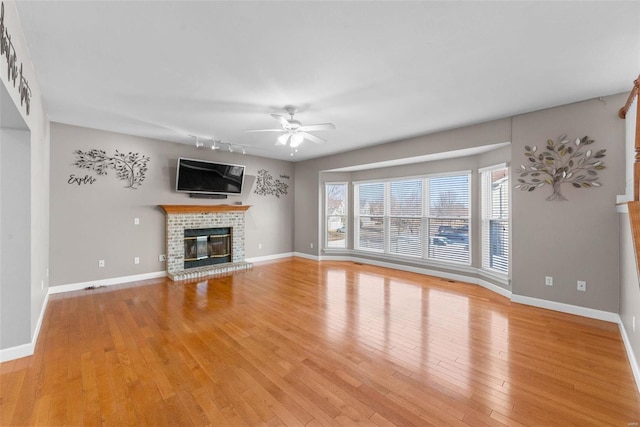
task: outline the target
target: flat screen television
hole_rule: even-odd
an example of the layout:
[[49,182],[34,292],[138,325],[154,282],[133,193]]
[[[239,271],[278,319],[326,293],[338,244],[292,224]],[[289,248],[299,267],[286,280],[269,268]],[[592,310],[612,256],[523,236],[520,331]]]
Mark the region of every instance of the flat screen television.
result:
[[236,195],[241,195],[245,171],[245,166],[184,158],[178,158],[176,181],[176,191],[197,194],[213,194]]

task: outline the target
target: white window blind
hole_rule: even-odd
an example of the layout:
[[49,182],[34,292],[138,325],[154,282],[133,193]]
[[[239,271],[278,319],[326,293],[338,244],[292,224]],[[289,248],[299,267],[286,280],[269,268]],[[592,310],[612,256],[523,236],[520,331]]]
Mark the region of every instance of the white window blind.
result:
[[422,180],[392,181],[390,185],[389,246],[389,253],[399,254],[416,257],[422,257]]
[[467,172],[456,174],[380,182],[354,183],[356,212],[355,216],[356,238],[355,249],[359,250],[380,252],[392,255],[441,261],[470,264],[469,238],[470,194],[470,176]]
[[367,183],[357,185],[357,203],[358,203],[356,215],[356,248],[358,249],[375,251],[380,252],[384,251],[385,242],[384,235],[385,197],[385,187],[384,183]]
[[346,248],[347,214],[347,204],[348,206],[347,191],[348,188],[346,183],[325,183],[325,231],[326,229],[325,243],[327,248]]
[[435,260],[456,262],[470,264],[470,220],[470,174],[427,178],[428,186],[427,193],[428,197],[427,240],[428,249],[427,258]]
[[503,274],[508,275],[509,271],[509,214],[510,208],[509,185],[509,171],[507,166],[481,172],[482,233],[482,268]]

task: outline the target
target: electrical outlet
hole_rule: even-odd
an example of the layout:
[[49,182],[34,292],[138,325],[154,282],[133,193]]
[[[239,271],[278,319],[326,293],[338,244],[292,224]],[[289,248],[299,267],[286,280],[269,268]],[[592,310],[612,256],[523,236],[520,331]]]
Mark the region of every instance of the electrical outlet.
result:
[[310,243],[310,247],[312,250],[314,246],[313,243]]
[[166,255],[164,254],[160,254],[158,258],[159,262],[166,262]]
[[549,276],[546,276],[545,279],[545,285],[548,286],[553,286],[553,277]]
[[633,332],[635,332],[636,326],[636,318],[634,315],[632,318],[632,328]]
[[580,291],[586,291],[586,282],[584,281],[577,281],[577,290]]
[[138,264],[140,263],[140,259],[139,257],[135,257],[134,260],[134,264]]
[[105,260],[99,260],[98,265],[100,268],[105,267]]
[[262,249],[262,245],[260,242],[258,245],[258,249]]
[[44,280],[41,280],[41,290],[45,289],[44,288]]
[[134,218],[134,225],[139,225],[140,221],[139,218]]

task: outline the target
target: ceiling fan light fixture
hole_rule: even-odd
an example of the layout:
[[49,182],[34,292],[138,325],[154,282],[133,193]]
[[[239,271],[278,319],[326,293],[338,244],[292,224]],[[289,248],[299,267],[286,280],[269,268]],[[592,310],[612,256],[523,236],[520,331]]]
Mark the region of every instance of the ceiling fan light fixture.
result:
[[282,145],[286,145],[288,139],[290,135],[290,133],[285,133],[277,138],[278,143]]
[[285,146],[290,146],[292,155],[297,150],[293,150],[302,144],[306,140],[318,144],[326,142],[326,140],[309,132],[329,130],[333,130],[337,127],[332,123],[324,123],[305,125],[293,117],[297,111],[296,106],[288,105],[283,108],[290,115],[290,119],[280,114],[273,113],[270,115],[280,123],[280,129],[274,128],[266,129],[248,130],[245,132],[284,132],[277,137],[276,145]]
[[291,136],[290,146],[293,148],[297,147],[298,146],[303,142],[304,138],[304,136],[298,133],[296,133]]

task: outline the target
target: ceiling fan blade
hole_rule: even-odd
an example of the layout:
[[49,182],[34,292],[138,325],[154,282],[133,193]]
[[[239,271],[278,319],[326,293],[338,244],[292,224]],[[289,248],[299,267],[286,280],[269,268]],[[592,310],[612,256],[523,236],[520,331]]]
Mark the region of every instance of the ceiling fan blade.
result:
[[245,130],[245,132],[281,132],[284,130],[280,129],[262,129],[258,130]]
[[326,142],[326,140],[324,139],[308,133],[306,132],[299,132],[304,138],[316,143],[320,144]]
[[324,123],[320,124],[317,124],[301,126],[297,130],[304,131],[311,131],[328,130],[332,130],[336,129],[335,125],[332,123]]
[[284,126],[288,126],[289,124],[289,122],[286,117],[283,116],[278,114],[271,114],[271,116],[277,120]]

